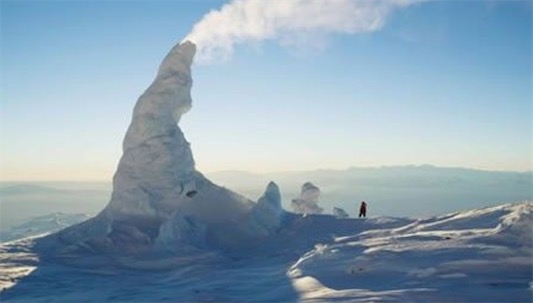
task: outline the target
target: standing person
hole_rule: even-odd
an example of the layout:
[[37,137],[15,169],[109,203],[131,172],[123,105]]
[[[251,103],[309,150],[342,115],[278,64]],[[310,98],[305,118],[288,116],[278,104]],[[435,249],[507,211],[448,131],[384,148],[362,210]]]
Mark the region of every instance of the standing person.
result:
[[366,217],[367,206],[365,201],[362,201],[360,206],[359,217]]

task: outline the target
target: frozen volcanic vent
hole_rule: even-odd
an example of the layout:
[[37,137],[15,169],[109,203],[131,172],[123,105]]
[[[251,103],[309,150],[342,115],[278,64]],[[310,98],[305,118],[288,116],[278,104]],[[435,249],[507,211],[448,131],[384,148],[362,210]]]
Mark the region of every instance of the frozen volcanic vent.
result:
[[302,214],[320,214],[323,212],[323,208],[318,205],[321,192],[319,188],[310,182],[307,182],[302,185],[301,189],[301,193],[299,197],[291,201],[291,205],[295,213]]
[[39,244],[46,251],[54,251],[55,256],[64,253],[69,255],[90,251],[108,254],[129,255],[154,251],[177,252],[184,250],[228,247],[247,239],[268,235],[277,228],[263,222],[265,218],[278,217],[280,212],[277,208],[280,204],[276,195],[267,195],[260,207],[254,207],[255,203],[233,192],[212,183],[196,170],[190,146],[178,124],[182,115],[190,109],[192,101],[190,92],[192,84],[191,67],[196,48],[192,42],[185,42],[175,46],[164,59],[153,82],[138,100],[134,108],[132,119],[123,143],[123,153],[113,180],[113,193],[109,204],[95,217],[41,240]]

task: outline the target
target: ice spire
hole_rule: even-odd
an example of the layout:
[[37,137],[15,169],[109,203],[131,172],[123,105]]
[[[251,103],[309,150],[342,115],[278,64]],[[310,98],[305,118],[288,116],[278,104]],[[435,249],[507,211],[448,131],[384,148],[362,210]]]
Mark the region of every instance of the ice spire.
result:
[[[123,143],[123,154],[114,177],[111,201],[98,216],[60,232],[57,236],[60,243],[83,249],[89,247],[93,250],[115,253],[136,253],[154,249],[175,252],[182,250],[209,247],[227,247],[240,244],[252,238],[272,234],[279,225],[281,206],[278,189],[274,183],[270,184],[264,197],[255,209],[253,202],[231,191],[213,184],[196,170],[190,146],[178,125],[181,116],[191,108],[190,90],[192,86],[191,67],[196,48],[191,42],[184,42],[174,47],[164,59],[154,81],[138,100],[134,108],[132,120]],[[276,222],[264,222],[266,218],[273,218]]]
[[178,125],[182,114],[190,109],[192,101],[190,91],[192,86],[191,67],[196,48],[192,42],[184,42],[173,47],[161,64],[156,77],[153,82],[139,98],[134,108],[131,122],[123,142],[123,153],[113,180],[113,191],[111,200],[105,209],[95,218],[65,231],[61,234],[69,243],[88,238],[109,237],[113,241],[133,243],[137,242],[150,243],[157,236],[161,223],[170,218],[184,200],[191,199],[198,184],[208,182],[196,169],[190,146]]

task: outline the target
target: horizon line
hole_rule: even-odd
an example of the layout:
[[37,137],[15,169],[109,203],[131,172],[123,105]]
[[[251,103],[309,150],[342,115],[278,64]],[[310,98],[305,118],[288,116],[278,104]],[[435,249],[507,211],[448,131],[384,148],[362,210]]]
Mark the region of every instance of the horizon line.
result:
[[[413,168],[454,169],[498,173],[533,173],[533,169],[519,170],[509,170],[505,169],[499,170],[467,167],[455,166],[439,166],[431,164],[407,164],[403,165],[391,165],[369,166],[350,166],[344,169],[334,168],[320,168],[305,170],[283,170],[275,171],[259,172],[248,170],[230,169],[205,172],[199,171],[200,173],[208,175],[210,174],[225,173],[244,173],[258,175],[287,174],[285,173],[309,173],[325,171],[336,172],[358,169],[381,169],[404,168]],[[89,183],[93,182],[98,183],[112,183],[113,178],[109,179],[45,179],[47,180],[39,179],[0,179],[0,183],[32,182],[46,183],[47,182],[58,182],[81,183]]]

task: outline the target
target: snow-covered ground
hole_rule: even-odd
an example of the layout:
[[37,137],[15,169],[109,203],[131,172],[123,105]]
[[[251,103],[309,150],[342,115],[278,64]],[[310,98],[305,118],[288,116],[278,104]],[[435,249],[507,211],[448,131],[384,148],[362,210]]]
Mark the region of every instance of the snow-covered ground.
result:
[[[152,255],[138,259],[122,257],[119,265],[98,261],[87,267],[75,267],[49,260],[41,260],[33,247],[36,237],[0,244],[0,282],[4,289],[1,294],[2,302],[151,302],[159,301],[214,302],[347,302],[532,302],[532,265],[533,202],[524,202],[449,214],[442,216],[420,219],[377,217],[365,219],[340,219],[326,215],[288,216],[277,234],[236,245],[230,250],[206,250],[178,256]],[[99,257],[87,255],[87,259]]]

